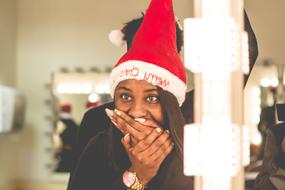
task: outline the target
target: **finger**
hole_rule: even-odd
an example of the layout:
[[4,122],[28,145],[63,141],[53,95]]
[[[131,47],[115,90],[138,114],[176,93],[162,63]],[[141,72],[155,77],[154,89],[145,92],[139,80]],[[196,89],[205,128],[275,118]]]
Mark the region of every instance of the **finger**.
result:
[[123,119],[120,117],[116,117],[116,122],[118,126],[119,129],[125,131],[125,133],[130,133],[130,135],[134,137],[136,139],[140,140],[144,139],[146,135],[143,133],[142,133],[134,128],[130,125]]
[[153,152],[152,152],[151,156],[148,156],[153,160],[155,160],[161,157],[161,155],[166,154],[164,153],[168,151],[166,150],[170,147],[171,147],[172,142],[169,140],[163,144],[160,148]]
[[118,116],[116,117],[120,118],[125,121],[131,126],[137,130],[141,132],[143,132],[147,130],[149,130],[150,133],[150,131],[146,126],[142,125],[145,121],[145,119],[143,118],[137,118],[137,121],[124,112],[116,109],[114,111],[116,116],[114,117]]
[[105,111],[107,115],[111,121],[118,129],[123,132],[120,128],[118,128],[118,125],[116,121],[114,115],[115,117],[115,112],[114,111],[107,108],[106,107]]
[[159,164],[159,166],[172,151],[174,147],[174,143],[171,143],[171,145],[167,147],[167,149],[160,155],[155,155],[158,157],[153,157],[154,161],[155,162]]
[[131,149],[130,140],[131,142],[130,138],[130,134],[127,133],[121,140],[122,143],[126,151],[129,151],[130,147]]
[[123,125],[118,124],[117,119],[117,117],[114,111],[107,108],[106,107],[105,111],[107,115],[111,121],[119,131],[120,131],[124,134],[129,133],[125,131]]
[[164,131],[151,145],[149,148],[144,151],[145,156],[152,156],[154,154],[161,154],[166,148],[168,146],[171,144],[171,141],[169,133],[170,132]]
[[143,140],[139,142],[134,146],[134,151],[133,149],[134,153],[144,152],[142,151],[144,151],[151,146],[154,141],[159,137],[162,132],[163,131],[159,128],[155,128],[157,129],[153,129],[151,133]]
[[142,123],[143,125],[153,128],[161,128],[159,124],[157,124],[154,120],[150,119],[148,119]]

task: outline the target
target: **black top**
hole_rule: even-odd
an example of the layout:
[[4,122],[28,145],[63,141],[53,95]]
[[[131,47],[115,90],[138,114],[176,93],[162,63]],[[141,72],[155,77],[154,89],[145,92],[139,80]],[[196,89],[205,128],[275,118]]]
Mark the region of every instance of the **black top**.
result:
[[[107,129],[91,139],[83,152],[75,169],[67,190],[123,190],[127,189],[122,182],[122,173],[129,168],[131,164],[124,148],[120,141],[123,136],[116,128],[111,126],[111,127]],[[176,155],[174,150],[163,162],[155,178],[152,179],[148,185],[147,190],[193,190],[193,178],[184,176],[183,171],[183,164]]]

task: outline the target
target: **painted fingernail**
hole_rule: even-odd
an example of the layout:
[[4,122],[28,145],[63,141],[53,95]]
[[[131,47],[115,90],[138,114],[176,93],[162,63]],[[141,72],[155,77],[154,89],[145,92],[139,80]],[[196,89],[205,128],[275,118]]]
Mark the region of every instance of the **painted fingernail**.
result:
[[129,136],[129,133],[128,133],[124,136],[124,140],[128,140]]
[[120,117],[121,113],[119,110],[115,109],[114,112],[118,115],[119,115]]
[[105,111],[107,115],[111,118],[114,116],[114,111],[111,110],[107,108],[106,107]]
[[159,133],[162,131],[161,128],[157,127],[159,128],[156,128],[156,131]]
[[144,118],[135,118],[134,120],[140,123],[143,123],[147,120]]

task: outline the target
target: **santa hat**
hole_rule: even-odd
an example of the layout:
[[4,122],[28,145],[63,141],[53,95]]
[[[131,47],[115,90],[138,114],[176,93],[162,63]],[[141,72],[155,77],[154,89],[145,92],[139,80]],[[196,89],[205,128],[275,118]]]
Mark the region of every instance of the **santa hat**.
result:
[[130,79],[144,80],[165,90],[170,92],[175,95],[180,106],[184,102],[186,90],[186,76],[183,64],[177,50],[176,43],[176,37],[175,18],[173,9],[172,0],[152,0],[141,25],[133,39],[132,46],[128,51],[115,65],[111,73],[111,95],[114,96],[114,92],[117,85],[122,81]]
[[72,108],[70,104],[62,104],[60,107],[60,111],[64,113],[71,113]]

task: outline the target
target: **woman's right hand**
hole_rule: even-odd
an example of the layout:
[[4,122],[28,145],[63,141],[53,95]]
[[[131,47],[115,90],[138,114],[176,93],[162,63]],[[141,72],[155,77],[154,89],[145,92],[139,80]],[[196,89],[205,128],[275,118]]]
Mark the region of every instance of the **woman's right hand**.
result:
[[131,166],[130,171],[136,172],[137,176],[141,183],[147,185],[150,180],[155,177],[159,169],[161,164],[166,157],[170,154],[175,144],[172,142],[168,131],[163,131],[159,128],[154,128],[151,132],[147,137],[139,141],[136,145],[132,146],[131,144],[130,133],[124,136],[121,141],[128,155],[131,162]]

